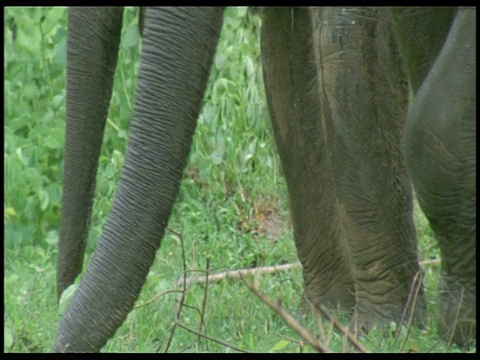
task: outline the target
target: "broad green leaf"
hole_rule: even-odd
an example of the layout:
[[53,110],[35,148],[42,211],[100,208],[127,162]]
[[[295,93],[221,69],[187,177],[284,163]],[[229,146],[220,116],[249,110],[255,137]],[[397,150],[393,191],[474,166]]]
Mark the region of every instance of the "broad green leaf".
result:
[[47,209],[49,202],[49,197],[47,192],[43,189],[39,189],[38,191],[38,195],[40,202],[40,206],[41,210],[45,211]]
[[133,48],[137,47],[140,41],[140,39],[138,27],[136,24],[130,24],[124,29],[125,33],[122,42],[122,46],[124,49]]
[[47,234],[45,238],[45,242],[50,245],[52,246],[56,246],[58,243],[59,238],[58,231],[56,230],[50,230]]
[[10,216],[10,217],[17,216],[17,213],[15,211],[13,207],[7,207],[5,210],[5,215]]
[[290,345],[290,342],[284,339],[282,339],[272,347],[269,351],[270,352],[278,352],[285,349],[286,348]]
[[4,350],[8,351],[12,346],[13,344],[13,330],[11,326],[7,325],[5,325],[4,328]]
[[62,293],[59,303],[58,312],[61,316],[64,313],[68,304],[71,300],[73,296],[74,293],[78,287],[78,283],[75,283],[71,285]]

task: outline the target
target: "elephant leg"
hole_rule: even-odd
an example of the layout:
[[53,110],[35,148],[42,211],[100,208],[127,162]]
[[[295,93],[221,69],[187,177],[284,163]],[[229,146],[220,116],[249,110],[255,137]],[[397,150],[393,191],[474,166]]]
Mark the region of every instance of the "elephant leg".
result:
[[323,127],[321,123],[319,98],[312,44],[309,13],[308,9],[288,8],[265,8],[262,25],[261,46],[264,79],[269,110],[275,138],[288,188],[295,243],[299,258],[303,266],[304,287],[307,299],[317,306],[321,304],[339,305],[344,309],[351,309],[355,302],[353,279],[351,275],[344,244],[344,233],[339,220],[331,166]]
[[[177,194],[182,174],[188,155],[222,24],[223,8],[201,8],[166,7],[162,8],[144,8],[144,38],[138,75],[135,105],[130,127],[129,142],[120,181],[106,225],[91,261],[59,325],[54,347],[56,351],[82,352],[99,350],[125,320],[140,292],[159,246]],[[78,47],[79,60],[89,64],[99,61],[96,54]],[[85,108],[96,105],[86,93],[78,95]],[[82,25],[87,27],[97,25],[84,17]],[[75,43],[71,46],[79,46],[83,43]],[[99,39],[91,38],[94,43]]]
[[418,260],[412,210],[412,194],[401,151],[401,137],[407,109],[408,95],[406,77],[392,28],[391,11],[383,8],[359,8],[353,9],[326,8],[311,10],[315,55],[318,66],[321,112],[332,146],[328,148],[333,154],[334,182],[338,199],[338,210],[347,241],[348,257],[352,267],[359,324],[366,331],[374,324],[400,322],[403,316],[407,319],[413,313],[414,320],[421,321],[426,310]]
[[456,8],[452,7],[394,7],[392,10],[394,28],[404,62],[410,87],[411,99],[415,95],[429,71],[435,59],[442,48],[455,15]]
[[[84,253],[86,244],[95,188],[95,179],[98,165],[98,161],[112,89],[118,53],[122,23],[123,8],[106,8],[70,8],[68,12],[67,61],[67,89],[65,145],[61,227],[57,264],[57,292],[58,298],[68,286],[72,284],[82,269]],[[83,57],[86,52],[96,61],[86,62]],[[87,108],[85,104],[93,104]]]
[[438,303],[438,326],[440,335],[448,340],[452,339],[459,344],[464,344],[476,336],[476,133],[476,9],[459,9],[445,44],[419,90],[410,109],[406,127],[404,149],[409,170],[420,205],[429,221],[440,248],[442,260],[442,269]]

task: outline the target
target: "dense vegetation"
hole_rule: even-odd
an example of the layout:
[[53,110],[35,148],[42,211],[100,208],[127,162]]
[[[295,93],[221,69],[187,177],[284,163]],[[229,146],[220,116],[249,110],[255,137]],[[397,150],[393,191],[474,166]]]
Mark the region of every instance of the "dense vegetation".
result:
[[[269,129],[260,65],[259,36],[260,18],[243,8],[229,8],[226,12],[224,26],[189,161],[169,226],[183,235],[189,276],[206,267],[206,258],[210,259],[209,272],[297,262],[289,221],[287,196],[278,158]],[[5,351],[22,352],[50,351],[60,315],[56,305],[55,282],[55,266],[60,218],[60,207],[63,161],[65,98],[66,9],[62,8],[8,8],[4,10],[5,130],[4,155],[5,186],[4,212],[5,238],[4,313]],[[202,333],[250,351],[311,351],[288,326],[253,296],[241,281],[223,281],[209,286]],[[92,223],[85,262],[88,262],[107,216],[118,181],[128,136],[128,121],[133,105],[140,45],[135,9],[129,7],[125,13],[119,62],[100,161]],[[164,351],[175,317],[175,307],[180,295],[172,293],[156,298],[160,294],[175,287],[175,281],[183,274],[179,236],[167,233],[137,305],[146,304],[133,311],[112,340],[105,347],[104,351]],[[448,347],[438,339],[433,319],[439,267],[425,268],[430,317],[424,332],[413,329],[403,351],[445,351]],[[302,287],[301,270],[262,276],[259,282],[261,289],[274,298],[281,298],[283,305],[297,317]],[[169,351],[232,351],[227,347],[195,336],[178,328]],[[198,330],[205,289],[203,285],[194,285],[187,293],[180,323]],[[421,241],[420,259],[437,256],[438,250],[425,221],[419,213],[417,221]],[[399,351],[401,340],[394,346],[392,338],[374,331],[362,343],[373,351]],[[333,351],[340,351],[343,347],[340,335],[332,333],[330,346]],[[307,319],[307,327],[314,329],[313,323]]]

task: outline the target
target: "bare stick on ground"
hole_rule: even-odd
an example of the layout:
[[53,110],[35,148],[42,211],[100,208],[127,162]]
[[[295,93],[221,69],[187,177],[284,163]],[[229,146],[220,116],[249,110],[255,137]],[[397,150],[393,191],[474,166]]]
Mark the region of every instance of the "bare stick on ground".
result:
[[[176,314],[175,321],[166,347],[165,352],[169,352],[168,351],[175,332],[176,327],[178,323],[183,306],[187,289],[187,267],[186,262],[184,245],[183,238],[182,234],[175,231],[169,228],[169,231],[178,236],[180,241],[182,253],[183,265],[183,284],[182,295],[180,301],[178,310]],[[160,349],[157,349],[157,353],[158,351]]]
[[[255,275],[270,274],[282,271],[286,271],[303,268],[300,262],[295,263],[270,266],[247,269],[232,270],[209,275],[208,280],[209,283],[217,282],[223,280],[239,279],[244,276],[251,275]],[[195,275],[188,278],[187,281],[188,286],[195,283],[206,283],[206,276],[197,276]],[[435,266],[441,263],[439,259],[433,259],[431,260],[426,260],[420,261],[420,266]]]
[[[208,281],[209,283],[221,281],[221,280],[238,279],[248,275],[254,275],[269,274],[282,271],[287,271],[302,268],[301,264],[298,262],[296,263],[262,267],[247,269],[234,270],[208,275]],[[194,283],[206,283],[206,276],[192,276],[186,281],[189,286]]]
[[285,311],[281,305],[260,291],[257,287],[253,285],[242,276],[242,279],[250,290],[260,299],[266,304],[273,310],[298,334],[313,348],[317,351],[323,353],[330,352],[328,348],[327,348],[318,340],[307,330],[300,324],[297,321],[292,315]]

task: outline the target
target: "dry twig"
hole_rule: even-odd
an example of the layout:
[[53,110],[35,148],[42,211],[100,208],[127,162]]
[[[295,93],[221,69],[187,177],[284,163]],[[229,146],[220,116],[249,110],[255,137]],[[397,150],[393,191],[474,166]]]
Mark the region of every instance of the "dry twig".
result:
[[[299,262],[291,264],[285,264],[272,266],[262,267],[247,269],[233,270],[210,275],[208,277],[208,282],[217,282],[226,279],[238,279],[243,277],[247,275],[258,275],[278,272],[301,268],[301,264]],[[188,286],[194,283],[206,283],[206,276],[191,276],[187,281]]]
[[413,282],[413,284],[408,297],[404,312],[401,319],[396,332],[393,345],[392,347],[394,347],[399,338],[404,320],[407,312],[411,308],[408,320],[406,333],[404,337],[401,345],[400,350],[402,352],[406,344],[413,322],[419,293],[422,288],[423,280],[423,273],[421,269],[416,273]]
[[[355,336],[349,329],[349,326],[343,326],[330,312],[324,305],[320,305],[319,310],[321,314],[325,318],[344,335],[348,342],[352,344],[354,348],[358,351],[362,353],[369,353],[370,351],[361,344]],[[313,314],[315,314],[315,309],[312,303],[307,299],[305,295],[303,297],[311,309]],[[320,327],[320,323],[316,326]],[[330,329],[329,333],[332,331]]]
[[245,350],[237,347],[228,343],[222,341],[206,335],[200,333],[176,321],[176,325],[181,328],[187,331],[197,335],[206,339],[210,340],[219,344],[233,349],[243,353],[248,353],[250,352]]
[[276,302],[268,296],[260,291],[257,287],[251,284],[242,276],[242,279],[250,290],[261,300],[266,304],[273,310],[298,334],[311,346],[317,351],[323,353],[330,352],[328,348],[324,347],[311,333],[300,324],[297,321],[294,317],[283,309],[279,302]]
[[183,238],[182,234],[175,231],[169,228],[172,233],[178,236],[180,241],[182,253],[183,265],[183,288],[178,310],[176,314],[175,321],[174,325],[173,325],[172,329],[165,351],[167,353],[171,344],[174,334],[183,306],[187,289],[187,280],[186,276],[187,270],[186,262],[184,245]]
[[[270,266],[247,269],[232,270],[218,273],[214,274],[208,276],[208,283],[217,282],[223,280],[239,279],[247,275],[256,275],[269,274],[282,271],[287,271],[301,268],[302,266],[300,262],[295,263]],[[187,281],[188,286],[189,286],[195,283],[206,283],[206,276],[195,276],[195,275],[188,278]],[[420,261],[420,266],[435,266],[441,263],[439,259],[434,259],[432,260],[426,260]]]
[[[204,323],[204,317],[207,299],[209,280],[209,274],[210,260],[207,256],[206,262],[206,266],[205,279],[206,277],[204,295],[202,305],[202,309],[200,319],[199,331],[199,335],[197,337],[197,344],[199,343],[200,339],[200,335],[202,332],[202,326],[204,326],[205,330],[205,334],[206,332],[206,327]],[[206,343],[208,352],[208,342],[207,345]]]

